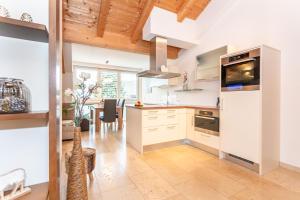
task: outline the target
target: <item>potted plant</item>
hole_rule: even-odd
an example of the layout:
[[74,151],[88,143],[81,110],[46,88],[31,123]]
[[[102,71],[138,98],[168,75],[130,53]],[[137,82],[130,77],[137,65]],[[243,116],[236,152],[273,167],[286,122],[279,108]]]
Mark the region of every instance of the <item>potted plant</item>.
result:
[[69,89],[65,90],[65,96],[71,96],[73,100],[74,110],[75,108],[74,124],[75,124],[73,145],[72,154],[68,162],[68,172],[67,195],[67,200],[88,200],[87,190],[86,175],[85,162],[82,149],[81,142],[81,124],[84,118],[83,110],[86,103],[90,98],[96,91],[100,86],[99,84],[91,85],[87,86],[87,80],[91,78],[91,74],[82,72],[80,75],[80,82],[77,86],[76,90]]

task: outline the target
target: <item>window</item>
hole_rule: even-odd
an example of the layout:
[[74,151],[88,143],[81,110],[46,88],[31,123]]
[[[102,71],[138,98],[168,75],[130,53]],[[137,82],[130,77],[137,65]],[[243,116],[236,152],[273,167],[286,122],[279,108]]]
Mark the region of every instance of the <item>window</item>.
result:
[[113,71],[100,71],[99,74],[100,78],[99,76],[100,84],[102,85],[101,96],[102,98],[107,99],[113,99],[118,98],[118,73]]
[[120,98],[129,99],[137,99],[137,78],[135,73],[129,73],[124,72],[120,73]]
[[78,83],[79,77],[82,72],[90,73],[92,78],[87,81],[88,85],[98,82],[103,86],[98,92],[91,98],[95,100],[106,99],[116,99],[121,98],[133,100],[136,100],[138,95],[138,80],[136,76],[136,72],[128,71],[122,71],[111,69],[93,69],[86,67],[75,66],[75,73],[74,86]]

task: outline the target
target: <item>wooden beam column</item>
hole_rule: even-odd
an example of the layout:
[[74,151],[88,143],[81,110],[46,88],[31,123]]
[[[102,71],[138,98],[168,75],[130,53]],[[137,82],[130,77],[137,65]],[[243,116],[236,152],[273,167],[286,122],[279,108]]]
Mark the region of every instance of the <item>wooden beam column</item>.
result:
[[131,37],[131,41],[134,43],[136,43],[140,38],[142,31],[143,28],[153,8],[155,1],[153,0],[147,0],[147,2],[146,2],[143,10],[135,27],[133,33]]
[[61,16],[62,0],[49,0],[49,182],[48,189],[49,193],[48,200],[60,200],[60,157],[61,151],[60,146],[61,142],[60,131],[60,119],[61,113],[60,100],[60,86],[61,62],[61,43],[62,37]]
[[105,29],[106,21],[107,17],[109,13],[110,7],[110,0],[101,0],[99,15],[98,19],[97,32],[97,36],[99,37],[103,37]]
[[194,5],[197,1],[198,0],[186,0],[182,6],[180,8],[177,14],[177,20],[178,22],[182,22],[188,15],[192,10]]

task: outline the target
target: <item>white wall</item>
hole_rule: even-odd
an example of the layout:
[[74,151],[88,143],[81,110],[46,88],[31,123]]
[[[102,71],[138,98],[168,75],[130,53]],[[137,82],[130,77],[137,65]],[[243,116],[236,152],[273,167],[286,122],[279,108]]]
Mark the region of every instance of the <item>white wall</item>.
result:
[[[229,44],[239,49],[243,49],[255,46],[261,44],[265,44],[281,50],[282,55],[281,108],[281,161],[288,164],[300,167],[300,159],[299,155],[300,149],[299,120],[300,84],[299,80],[300,68],[299,50],[300,38],[300,13],[298,8],[300,7],[300,1],[296,0],[226,0],[212,0],[206,9],[200,16],[197,21],[199,24],[199,46],[195,47],[194,49],[183,51],[177,61],[177,65],[182,71],[186,70],[192,75],[195,64],[195,56],[207,51]],[[210,104],[215,102],[214,98],[218,96],[217,90],[218,84],[214,82],[209,82],[205,83],[195,82],[194,84],[202,87],[206,87],[210,88],[210,96],[200,92],[197,96],[189,95],[190,99],[195,99],[200,104],[206,103]]]
[[105,66],[107,60],[109,61],[108,65],[120,66],[120,67],[143,68],[149,68],[149,56],[147,55],[140,54],[122,51],[102,48],[89,46],[85,45],[76,44],[72,44],[72,58],[74,62],[82,62],[98,64],[104,64]]
[[177,14],[167,10],[156,7],[154,7],[143,29],[143,39],[148,41],[157,35],[168,38],[168,43],[169,45],[181,48],[188,49],[194,46],[196,41],[195,40],[197,37],[197,22],[190,19],[186,19],[182,22],[177,22]]
[[[11,122],[5,121],[0,121],[0,156],[1,160],[0,169],[0,175],[14,168],[24,168],[27,172],[27,185],[35,184],[48,181],[48,127],[44,122],[28,121],[15,121]],[[48,44],[34,42],[2,37],[0,37],[0,77],[11,77],[23,79],[26,85],[30,88],[32,97],[32,110],[48,110]],[[34,22],[40,23],[48,25],[48,0],[42,0],[38,1],[32,0],[21,1],[15,0],[0,0],[0,4],[6,7],[9,11],[12,18],[20,18],[22,12],[27,12],[32,15]],[[33,129],[29,124],[35,126]]]

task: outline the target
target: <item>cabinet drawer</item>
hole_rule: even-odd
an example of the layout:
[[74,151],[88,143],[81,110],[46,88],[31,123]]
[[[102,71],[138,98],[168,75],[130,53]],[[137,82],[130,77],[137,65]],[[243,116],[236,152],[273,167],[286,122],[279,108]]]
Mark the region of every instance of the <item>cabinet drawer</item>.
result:
[[162,115],[164,113],[163,110],[156,109],[154,110],[144,110],[143,112],[143,116],[156,115]]
[[164,131],[163,135],[164,134],[162,138],[163,138],[163,142],[173,141],[181,139],[180,138],[180,128],[178,124],[170,124],[172,125],[167,125],[164,127]]
[[143,120],[142,121],[143,127],[148,127],[159,126],[164,124],[164,120],[163,116],[157,115],[149,115],[147,116],[143,116]]
[[175,113],[173,114],[166,114],[164,117],[164,123],[167,125],[171,125],[180,123],[179,122],[179,116]]
[[216,149],[219,149],[219,137],[217,136],[211,135],[204,133],[196,131],[194,131],[194,140],[199,143]]
[[161,137],[163,133],[163,127],[146,127],[148,128],[143,128],[143,145],[147,145],[160,143],[161,141]]
[[175,114],[179,111],[176,109],[166,109],[165,112],[167,115],[174,114]]

